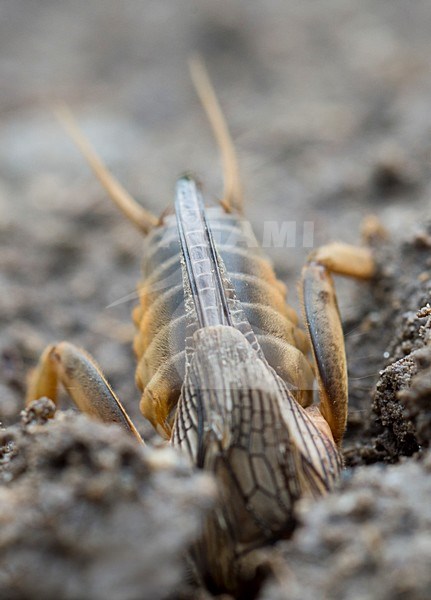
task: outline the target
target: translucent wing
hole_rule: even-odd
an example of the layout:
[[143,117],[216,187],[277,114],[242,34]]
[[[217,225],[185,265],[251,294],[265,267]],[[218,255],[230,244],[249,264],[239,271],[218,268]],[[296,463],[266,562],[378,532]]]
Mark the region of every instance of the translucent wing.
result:
[[188,177],[182,177],[177,183],[175,207],[181,246],[189,285],[200,328],[215,325],[232,325],[228,303],[222,281],[213,240],[206,221],[204,208],[201,196],[195,181]]
[[183,261],[183,275],[186,309],[192,327],[187,341],[188,357],[186,372],[173,428],[172,443],[186,451],[194,465],[214,473],[219,486],[220,503],[207,521],[200,557],[206,557],[214,579],[225,582],[235,577],[231,570],[239,557],[265,542],[290,533],[294,524],[294,504],[303,495],[317,497],[333,487],[341,466],[337,450],[330,439],[326,439],[308,412],[297,403],[285,383],[268,364],[233,287],[213,240],[200,193],[194,181],[183,177],[178,183],[175,206]]
[[246,317],[241,304],[236,295],[235,290],[227,274],[223,261],[217,251],[205,213],[205,209],[200,191],[195,181],[190,177],[183,177],[177,182],[175,206],[180,242],[184,263],[184,286],[186,298],[186,310],[194,330],[205,327],[220,325],[232,326],[242,333],[262,360],[266,360],[251,326]]

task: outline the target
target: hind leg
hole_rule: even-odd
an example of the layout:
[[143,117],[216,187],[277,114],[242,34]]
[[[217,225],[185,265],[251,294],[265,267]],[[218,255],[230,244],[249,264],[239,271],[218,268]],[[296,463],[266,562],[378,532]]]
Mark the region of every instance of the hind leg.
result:
[[334,243],[322,247],[311,254],[302,274],[302,293],[306,324],[311,343],[314,359],[317,369],[320,403],[320,411],[329,425],[336,443],[340,444],[345,430],[347,418],[348,392],[347,369],[344,344],[344,339],[334,286],[331,273],[363,279],[371,278],[376,270],[371,249],[338,243]]
[[141,438],[133,423],[96,364],[90,356],[82,350],[67,342],[62,342],[55,345],[48,346],[43,353],[35,370],[31,376],[27,392],[26,405],[43,396],[48,396],[55,404],[57,400],[58,384],[62,384],[76,405],[81,411],[107,423],[117,423],[142,442]]

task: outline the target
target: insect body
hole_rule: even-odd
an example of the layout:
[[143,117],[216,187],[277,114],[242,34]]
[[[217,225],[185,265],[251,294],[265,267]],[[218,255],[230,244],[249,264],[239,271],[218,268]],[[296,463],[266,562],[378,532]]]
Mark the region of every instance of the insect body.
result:
[[[162,228],[156,229],[149,234],[144,255],[144,279],[140,291],[140,304],[135,311],[134,316],[138,330],[135,341],[135,350],[139,361],[136,374],[138,384],[143,393],[141,404],[141,411],[163,435],[169,438],[174,414],[185,372],[185,345],[187,321],[184,299],[184,286],[181,265],[182,252],[175,215],[168,215]],[[285,303],[285,292],[283,284],[277,280],[270,264],[262,255],[239,216],[228,214],[220,207],[213,207],[206,210],[206,217],[219,252],[247,319],[252,326],[264,354],[283,379],[289,382],[298,400],[303,405],[310,404],[313,376],[311,368],[303,353],[307,345],[306,337],[298,327],[296,313]],[[179,184],[179,188],[191,189],[194,185],[183,180]]]
[[[330,272],[367,278],[375,270],[369,250],[333,243],[315,252],[304,269],[302,291],[308,337],[300,330],[295,312],[285,303],[285,289],[244,225],[236,157],[217,101],[203,67],[195,62],[192,72],[222,151],[225,167],[225,195],[221,205],[205,208],[198,185],[187,175],[178,181],[174,208],[158,220],[136,204],[110,175],[66,114],[63,120],[95,172],[116,203],[146,235],[143,281],[139,287],[140,302],[133,315],[137,330],[134,346],[138,360],[136,379],[142,394],[140,408],[156,429],[189,457],[195,466],[212,472],[218,483],[220,501],[203,526],[203,535],[193,555],[200,572],[218,589],[236,590],[247,573],[247,560],[252,550],[283,536],[289,535],[294,527],[294,504],[302,496],[318,497],[332,488],[341,468],[339,449],[347,416],[347,377],[341,326]],[[141,439],[127,413],[90,357],[65,341],[45,350],[28,389],[28,401],[46,395],[55,400],[57,382],[61,380],[79,408],[108,422],[116,421]],[[318,381],[320,406],[313,404],[313,375]],[[308,357],[311,349],[315,372]]]

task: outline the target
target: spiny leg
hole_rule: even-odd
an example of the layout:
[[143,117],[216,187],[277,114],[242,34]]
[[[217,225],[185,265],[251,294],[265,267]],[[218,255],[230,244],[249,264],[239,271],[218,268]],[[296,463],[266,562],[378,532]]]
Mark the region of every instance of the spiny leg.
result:
[[336,443],[340,444],[345,430],[347,418],[348,391],[347,368],[342,327],[331,273],[363,279],[371,278],[376,270],[371,250],[368,248],[339,243],[333,243],[321,247],[311,254],[302,274],[302,292],[305,318],[317,370],[317,375],[321,405],[320,411],[329,425]]
[[100,369],[93,360],[86,352],[67,342],[63,342],[47,347],[41,356],[38,364],[31,376],[27,392],[26,404],[44,396],[48,397],[57,404],[58,383],[62,384],[76,405],[81,411],[107,423],[116,423],[135,436],[142,443],[142,439],[119,400],[104,377]]

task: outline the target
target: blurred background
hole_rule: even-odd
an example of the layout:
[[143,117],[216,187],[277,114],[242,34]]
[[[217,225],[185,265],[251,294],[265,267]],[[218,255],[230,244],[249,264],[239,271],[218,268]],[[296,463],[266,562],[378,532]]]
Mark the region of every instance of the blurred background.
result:
[[[431,6],[428,0],[329,0],[325,2],[205,0],[104,0],[61,2],[50,0],[2,0],[0,7],[0,346],[2,371],[0,421],[13,421],[21,405],[25,375],[46,343],[66,338],[94,353],[129,410],[136,415],[138,395],[133,383],[134,361],[130,343],[133,333],[130,316],[133,301],[107,307],[134,290],[139,277],[142,238],[112,207],[85,164],[52,116],[52,105],[67,103],[104,160],[135,198],[158,214],[172,201],[175,178],[188,169],[199,175],[208,199],[218,199],[223,187],[217,149],[188,76],[187,59],[196,50],[203,56],[220,99],[238,151],[245,188],[247,215],[261,240],[264,220],[296,222],[297,235],[291,248],[268,248],[282,279],[289,284],[293,297],[302,264],[309,250],[302,245],[303,222],[314,222],[314,245],[333,239],[358,242],[361,219],[369,213],[377,214],[393,236],[401,236],[430,215],[431,103]],[[349,287],[341,284],[341,308],[344,318],[351,316]]]

